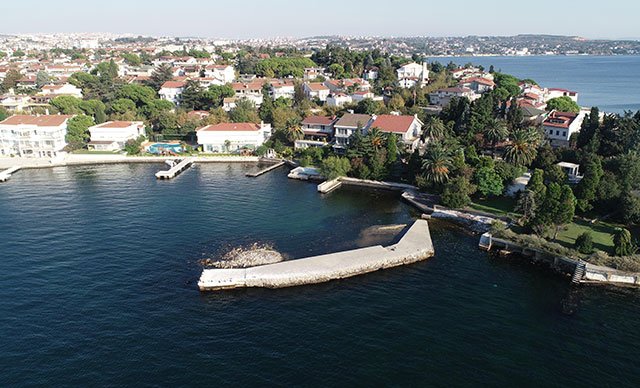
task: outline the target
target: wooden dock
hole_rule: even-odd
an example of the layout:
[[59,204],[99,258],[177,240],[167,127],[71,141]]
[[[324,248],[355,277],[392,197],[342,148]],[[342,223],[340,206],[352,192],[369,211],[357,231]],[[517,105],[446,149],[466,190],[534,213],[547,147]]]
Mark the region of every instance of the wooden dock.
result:
[[409,228],[397,244],[385,247],[379,245],[299,259],[248,268],[226,269],[204,269],[198,282],[198,286],[201,291],[251,287],[278,288],[325,282],[337,279],[341,279],[389,268],[421,261],[433,256],[434,251],[427,221],[419,219]]
[[194,158],[190,157],[183,159],[177,164],[169,169],[170,170],[160,171],[155,174],[156,178],[161,179],[171,179],[175,177],[185,170],[189,168],[194,162]]
[[285,165],[285,161],[280,161],[265,168],[257,172],[251,173],[246,173],[247,178],[248,177],[257,177],[271,171],[276,169],[284,165]]
[[8,180],[11,176],[14,173],[20,170],[22,168],[19,166],[15,166],[0,172],[0,182],[4,182]]

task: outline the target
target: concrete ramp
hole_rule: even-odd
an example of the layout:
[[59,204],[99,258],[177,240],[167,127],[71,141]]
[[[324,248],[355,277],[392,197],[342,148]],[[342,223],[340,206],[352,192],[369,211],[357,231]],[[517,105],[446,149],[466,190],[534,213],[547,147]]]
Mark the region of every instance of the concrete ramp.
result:
[[433,256],[434,252],[427,220],[416,220],[397,244],[386,247],[380,245],[270,264],[256,267],[237,269],[204,269],[197,285],[201,291],[248,287],[278,288],[325,282],[336,279],[340,279],[420,261]]

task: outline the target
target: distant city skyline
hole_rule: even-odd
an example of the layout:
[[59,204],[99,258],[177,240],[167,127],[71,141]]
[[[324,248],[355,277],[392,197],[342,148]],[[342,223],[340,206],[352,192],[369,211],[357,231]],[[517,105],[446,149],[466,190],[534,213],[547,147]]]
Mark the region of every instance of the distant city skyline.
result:
[[410,0],[400,3],[395,3],[377,0],[363,1],[311,0],[303,3],[291,0],[253,1],[224,3],[196,0],[183,4],[162,0],[153,0],[96,2],[90,4],[76,0],[59,0],[54,2],[24,1],[3,4],[3,22],[0,28],[1,34],[40,33],[74,33],[87,32],[129,34],[152,36],[186,36],[231,39],[290,37],[295,38],[324,35],[365,36],[499,36],[525,34],[543,34],[577,36],[593,39],[640,39],[640,30],[637,26],[637,16],[640,12],[640,3],[618,0],[612,0],[603,5],[601,1],[585,0],[579,4],[547,0],[527,4],[487,0],[482,1],[430,2]]

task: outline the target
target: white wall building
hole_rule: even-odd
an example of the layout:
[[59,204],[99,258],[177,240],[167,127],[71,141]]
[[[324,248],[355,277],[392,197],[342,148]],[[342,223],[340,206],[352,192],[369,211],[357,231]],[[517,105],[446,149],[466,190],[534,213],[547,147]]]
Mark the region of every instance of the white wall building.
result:
[[334,123],[335,148],[343,148],[349,144],[349,138],[353,135],[355,131],[360,131],[361,134],[366,134],[373,120],[372,116],[365,114],[355,114],[349,113],[344,115]]
[[233,82],[235,78],[235,70],[233,66],[229,65],[210,65],[205,67],[205,72],[204,70],[205,77],[213,78],[215,80],[212,84],[221,85]]
[[65,138],[67,131],[67,122],[73,116],[67,115],[44,115],[40,116],[22,115],[14,115],[0,122],[0,155],[7,156],[12,155],[24,157],[55,157],[61,154],[66,144]]
[[429,73],[426,61],[421,64],[415,63],[411,63],[404,65],[397,69],[397,73],[398,81],[401,87],[406,88],[411,88],[417,84],[421,87],[426,85],[429,80]]
[[93,126],[89,128],[91,138],[88,144],[89,148],[97,150],[108,151],[123,149],[127,140],[136,139],[141,136],[145,136],[145,127],[143,121],[109,121],[104,123]]
[[580,129],[585,116],[587,112],[585,110],[578,113],[560,112],[553,110],[542,123],[542,128],[545,135],[550,141],[550,144],[555,147],[560,146],[568,146],[570,137],[573,133],[577,133]]
[[326,100],[326,104],[327,106],[336,107],[341,107],[347,104],[353,103],[352,102],[352,97],[344,93],[338,92],[339,93],[334,93],[329,95]]
[[165,100],[170,101],[177,105],[179,104],[179,100],[186,83],[181,81],[166,81],[162,86],[158,93],[160,97]]
[[323,102],[326,101],[330,93],[330,89],[321,83],[304,83],[303,87],[306,97],[310,99],[318,98],[318,100]]
[[453,97],[463,98],[463,97],[473,101],[481,97],[476,93],[472,90],[468,88],[464,87],[451,87],[449,88],[443,88],[429,94],[429,99],[431,104],[436,105],[443,106],[443,107],[448,105]]
[[68,84],[56,85],[46,85],[42,87],[41,95],[56,95],[56,96],[60,95],[73,96],[78,98],[82,98],[82,90],[76,86],[66,83]]
[[214,125],[207,125],[196,130],[198,144],[201,145],[204,152],[212,152],[216,153],[223,152],[233,152],[244,148],[255,149],[264,143],[271,135],[272,129],[270,124],[240,123],[221,123]]

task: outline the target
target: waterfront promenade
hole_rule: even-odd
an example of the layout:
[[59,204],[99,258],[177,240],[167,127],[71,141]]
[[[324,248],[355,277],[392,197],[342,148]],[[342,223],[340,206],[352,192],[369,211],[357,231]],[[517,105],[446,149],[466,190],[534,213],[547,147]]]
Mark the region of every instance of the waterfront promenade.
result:
[[412,263],[426,259],[434,255],[434,250],[427,221],[421,219],[414,222],[397,244],[385,247],[380,245],[322,255],[248,268],[230,269],[204,269],[198,282],[198,286],[201,291],[250,287],[279,288],[326,282],[332,280],[341,279],[389,268]]
[[[0,170],[10,168],[19,164],[23,168],[38,168],[59,167],[79,165],[107,164],[130,163],[161,163],[167,160],[175,160],[176,156],[131,156],[116,154],[70,154],[63,157],[54,159],[46,158],[38,158],[0,157]],[[198,163],[209,163],[259,162],[260,158],[256,156],[239,156],[241,155],[225,156],[199,156],[193,157],[193,162]]]

